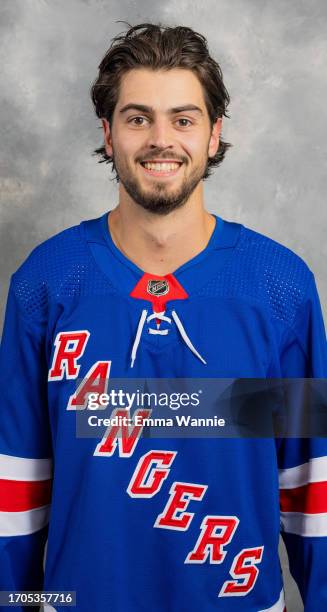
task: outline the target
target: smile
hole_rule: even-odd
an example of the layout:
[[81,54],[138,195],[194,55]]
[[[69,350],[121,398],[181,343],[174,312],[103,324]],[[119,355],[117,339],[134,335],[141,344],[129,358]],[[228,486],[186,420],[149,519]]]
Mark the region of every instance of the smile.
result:
[[145,172],[149,175],[162,177],[169,176],[167,177],[176,175],[182,165],[182,162],[140,162]]

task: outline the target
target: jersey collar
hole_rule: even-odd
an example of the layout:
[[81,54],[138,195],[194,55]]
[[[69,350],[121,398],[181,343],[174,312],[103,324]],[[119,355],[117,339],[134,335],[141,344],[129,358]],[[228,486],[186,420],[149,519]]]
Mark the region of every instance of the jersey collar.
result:
[[156,275],[144,271],[131,261],[115,244],[112,239],[108,223],[108,216],[111,211],[107,211],[98,218],[80,222],[80,226],[83,236],[91,250],[96,263],[108,278],[118,293],[130,296],[137,284],[146,277],[147,282],[150,278],[160,281],[173,277],[185,290],[187,297],[194,293],[214,277],[233,255],[235,247],[242,231],[243,225],[225,220],[214,214],[216,223],[206,248],[183,264],[172,273],[164,276]]

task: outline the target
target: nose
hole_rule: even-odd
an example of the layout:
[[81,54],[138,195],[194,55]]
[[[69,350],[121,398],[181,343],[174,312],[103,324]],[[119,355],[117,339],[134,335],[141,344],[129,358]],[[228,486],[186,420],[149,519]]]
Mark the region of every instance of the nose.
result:
[[149,140],[148,144],[150,148],[152,147],[163,149],[173,146],[172,134],[168,122],[163,119],[158,119],[155,121],[153,121],[152,125],[149,131]]

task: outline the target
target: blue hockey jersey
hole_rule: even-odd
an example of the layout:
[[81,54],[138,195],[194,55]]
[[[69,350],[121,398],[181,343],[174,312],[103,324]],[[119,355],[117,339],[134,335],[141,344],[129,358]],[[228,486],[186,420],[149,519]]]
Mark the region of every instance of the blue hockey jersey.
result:
[[[76,591],[77,612],[234,612],[284,612],[285,603],[278,549],[280,529],[286,545],[292,573],[300,589],[306,612],[327,612],[327,438],[147,438],[127,429],[110,427],[97,439],[76,437],[76,412],[88,396],[90,381],[105,393],[111,378],[324,378],[327,374],[326,334],[314,276],[304,261],[286,247],[244,226],[215,216],[216,226],[205,249],[171,274],[160,276],[141,270],[116,247],[109,233],[108,213],[65,230],[37,246],[10,279],[0,358],[1,394],[0,451],[0,590]],[[70,609],[52,604],[46,610]]]

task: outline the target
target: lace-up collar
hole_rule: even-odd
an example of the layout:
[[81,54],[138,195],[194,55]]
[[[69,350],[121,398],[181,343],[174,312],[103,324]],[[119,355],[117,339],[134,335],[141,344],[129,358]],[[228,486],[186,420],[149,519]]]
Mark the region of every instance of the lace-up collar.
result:
[[[134,342],[131,354],[131,368],[133,367],[142,333],[145,322],[149,322],[155,319],[165,321],[171,324],[172,320],[170,317],[164,315],[164,312],[156,312],[148,316],[147,317],[148,311],[143,309],[140,317]],[[172,310],[172,316],[180,333],[183,340],[188,347],[194,354],[199,359],[206,365],[206,361],[204,359],[196,349],[192,343],[185,330],[182,323],[175,310]],[[148,332],[153,335],[155,334],[166,335],[169,333],[169,329],[157,329],[152,328],[148,328]]]
[[[181,312],[184,313],[184,303],[197,295],[200,289],[213,280],[213,276],[218,275],[221,269],[229,264],[235,252],[234,248],[239,239],[244,228],[241,224],[223,220],[215,214],[216,225],[205,249],[185,263],[171,274],[164,277],[159,277],[147,274],[136,265],[116,247],[112,239],[109,228],[108,219],[110,211],[105,213],[100,217],[81,222],[80,228],[96,263],[110,282],[113,291],[116,295],[131,302],[132,309],[136,316],[135,331],[133,335],[131,357],[131,367],[133,367],[141,340],[144,335],[144,325],[156,319],[157,327],[148,327],[147,342],[150,338],[167,337],[174,341],[177,333],[196,358],[206,365],[206,361],[191,341],[192,329],[186,329],[181,319]],[[150,280],[153,284],[152,288],[157,298],[154,302],[146,291],[139,295],[135,294],[136,287]],[[162,289],[167,280],[173,289],[166,295]],[[169,309],[165,307],[169,302]]]

